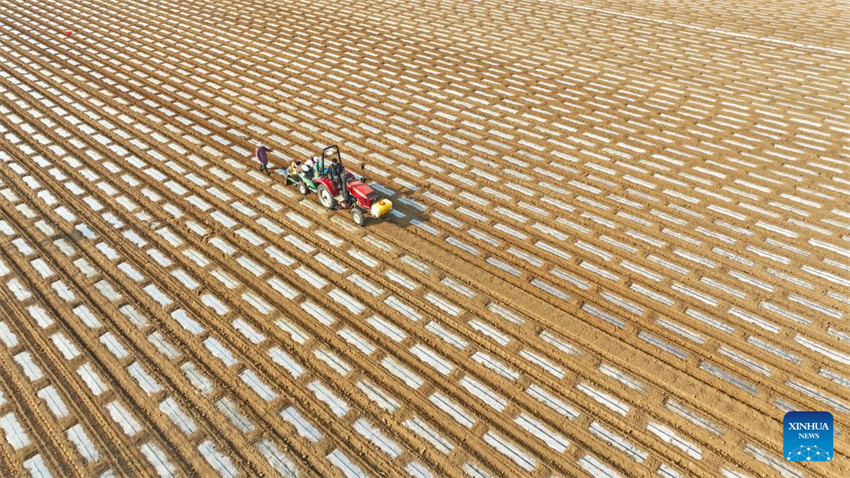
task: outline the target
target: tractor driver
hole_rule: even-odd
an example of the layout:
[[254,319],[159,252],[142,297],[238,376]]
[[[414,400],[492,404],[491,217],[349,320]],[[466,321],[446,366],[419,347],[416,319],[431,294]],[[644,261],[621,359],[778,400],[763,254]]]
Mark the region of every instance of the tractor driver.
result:
[[344,174],[344,170],[341,164],[337,162],[336,158],[330,158],[330,164],[327,169],[327,173],[335,183],[340,185],[340,188],[342,185],[342,174]]
[[345,170],[341,163],[335,158],[331,158],[329,167],[327,169],[327,173],[331,179],[339,188],[347,203],[351,198],[343,180],[343,175],[345,174]]

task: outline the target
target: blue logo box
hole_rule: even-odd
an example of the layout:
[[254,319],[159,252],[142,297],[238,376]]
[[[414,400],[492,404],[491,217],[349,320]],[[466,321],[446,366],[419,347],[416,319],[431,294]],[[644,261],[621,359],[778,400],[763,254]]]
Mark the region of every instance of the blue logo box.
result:
[[832,461],[833,453],[834,429],[833,424],[833,415],[828,412],[816,412],[792,411],[785,414],[783,422],[783,429],[784,455],[787,461]]

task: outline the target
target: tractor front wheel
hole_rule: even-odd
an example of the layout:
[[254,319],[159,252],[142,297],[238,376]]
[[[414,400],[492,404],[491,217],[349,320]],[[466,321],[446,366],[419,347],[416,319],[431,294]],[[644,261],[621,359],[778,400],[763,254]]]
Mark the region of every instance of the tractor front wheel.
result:
[[302,180],[298,183],[298,190],[301,195],[308,195],[310,191],[306,183]]
[[328,189],[325,185],[319,185],[318,190],[318,197],[319,201],[322,205],[328,209],[334,209],[336,205],[336,200]]
[[356,224],[359,226],[363,226],[366,221],[366,217],[363,211],[360,208],[356,207],[352,210],[351,215],[354,222]]

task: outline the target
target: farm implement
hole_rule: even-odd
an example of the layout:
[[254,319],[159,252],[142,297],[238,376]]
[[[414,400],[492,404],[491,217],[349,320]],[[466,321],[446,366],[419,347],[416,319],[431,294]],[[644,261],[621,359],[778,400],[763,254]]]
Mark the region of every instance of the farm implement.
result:
[[359,176],[344,168],[339,148],[335,145],[324,148],[319,156],[312,158],[305,163],[297,161],[287,169],[285,174],[286,184],[296,184],[299,192],[304,196],[316,192],[320,204],[329,209],[350,209],[352,220],[358,225],[363,226],[368,218],[381,219],[387,217],[393,208],[392,202],[381,195],[366,183],[367,177]]

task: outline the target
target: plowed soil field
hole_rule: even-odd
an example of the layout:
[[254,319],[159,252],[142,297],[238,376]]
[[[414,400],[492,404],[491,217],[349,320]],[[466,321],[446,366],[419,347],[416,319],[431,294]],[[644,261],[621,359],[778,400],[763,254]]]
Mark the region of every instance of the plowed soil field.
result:
[[[846,1],[380,0],[2,0],[0,15],[0,476],[64,476],[769,477],[850,477],[850,156],[850,23]],[[389,220],[356,227],[346,211],[329,211],[283,182],[282,167],[337,143],[349,168],[364,172],[396,206]],[[782,418],[788,410],[825,410],[835,414],[835,457],[829,462],[793,463],[782,455]],[[251,154],[257,139],[272,147],[270,175],[259,172]]]

